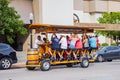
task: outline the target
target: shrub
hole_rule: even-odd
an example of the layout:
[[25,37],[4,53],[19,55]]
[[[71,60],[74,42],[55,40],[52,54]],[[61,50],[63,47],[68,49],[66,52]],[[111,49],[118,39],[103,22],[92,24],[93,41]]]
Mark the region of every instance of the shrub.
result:
[[111,46],[117,46],[117,44],[115,43],[111,43]]
[[102,43],[102,46],[108,46],[108,43]]

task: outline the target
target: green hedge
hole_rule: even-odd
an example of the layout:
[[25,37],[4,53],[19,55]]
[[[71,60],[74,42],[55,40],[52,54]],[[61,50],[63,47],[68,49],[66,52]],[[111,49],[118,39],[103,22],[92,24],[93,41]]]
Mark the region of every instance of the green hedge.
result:
[[[103,43],[100,45],[105,46],[109,46],[109,44],[107,43]],[[117,44],[115,43],[111,43],[110,47],[111,46],[117,46]]]
[[104,46],[108,46],[108,43],[103,43],[100,45]]
[[117,46],[116,43],[112,43],[111,46]]

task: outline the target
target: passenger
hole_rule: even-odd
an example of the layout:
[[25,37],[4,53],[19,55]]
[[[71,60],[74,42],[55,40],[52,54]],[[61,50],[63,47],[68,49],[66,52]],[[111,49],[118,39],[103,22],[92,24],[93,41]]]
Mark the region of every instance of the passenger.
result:
[[51,38],[52,46],[51,44],[51,49],[55,50],[53,49],[58,50],[59,50],[59,40],[57,36],[55,35],[57,34],[53,34]]
[[52,55],[51,49],[49,45],[48,46],[49,40],[48,42],[47,38],[44,37],[43,39],[44,43],[44,47],[43,45],[42,47],[44,51],[43,53],[47,54],[45,55],[47,56],[48,54],[49,58],[51,54]]
[[89,40],[87,35],[84,35],[83,38],[83,44],[84,52],[88,57],[90,52],[89,51],[89,46],[90,48],[89,44]]
[[[77,36],[77,40],[75,46],[76,50],[77,48],[76,53],[77,51],[76,55],[79,56],[83,55],[82,48],[83,48],[83,44],[81,39]],[[77,52],[78,51],[80,52]]]
[[89,39],[90,47],[90,53],[92,50],[96,50],[97,48],[97,41],[95,37],[94,36]]
[[71,49],[75,49],[75,45],[77,40],[77,36],[76,38],[77,34],[74,34],[74,35],[70,37],[70,43],[69,48]]
[[94,37],[96,37],[97,49],[99,49],[100,45],[99,40],[97,35]]
[[44,43],[48,42],[47,41],[45,37],[43,39]]
[[77,36],[77,40],[75,46],[76,49],[82,49],[83,48],[83,44],[81,39]]
[[79,35],[75,34],[73,35],[75,36],[71,36],[70,39],[70,46],[69,47],[72,51],[73,49],[73,55],[75,60],[77,60],[77,57],[75,53],[75,45],[77,40],[78,40],[77,36]]
[[61,35],[61,40],[60,38],[59,44],[61,44],[60,48],[63,49],[67,49],[67,40],[65,36],[63,35]]
[[34,48],[37,48],[38,49],[40,44],[41,44],[45,43],[41,40],[41,36],[37,36],[37,39],[35,41]]
[[89,50],[89,40],[87,35],[84,35],[83,38],[83,45],[84,49]]
[[[61,57],[61,56],[58,51],[59,51],[59,40],[57,36],[55,35],[57,34],[53,34],[51,38],[51,45],[52,43],[51,48],[53,50],[57,50],[58,55]],[[55,55],[51,53],[51,56],[53,57],[51,57],[54,62],[56,59],[56,55]]]
[[67,40],[67,45],[69,49],[70,42],[70,38],[67,34],[66,38]]
[[[65,50],[66,54],[68,54],[67,49],[68,48],[67,45],[67,40],[65,36],[63,35],[61,35],[61,38],[59,42],[61,50]],[[62,56],[62,58],[60,60],[64,58]]]

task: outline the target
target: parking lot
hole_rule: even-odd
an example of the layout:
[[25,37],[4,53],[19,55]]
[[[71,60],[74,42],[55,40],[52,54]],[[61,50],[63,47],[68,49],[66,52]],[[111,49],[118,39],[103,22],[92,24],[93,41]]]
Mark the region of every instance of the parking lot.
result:
[[80,64],[73,66],[75,67],[69,68],[67,68],[67,67],[63,65],[64,66],[52,66],[50,70],[48,71],[42,72],[44,71],[42,71],[38,68],[33,71],[28,71],[26,68],[22,67],[17,67],[15,66],[11,68],[13,69],[5,70],[1,70],[0,73],[0,79],[3,80],[120,80],[120,76],[119,75],[120,71],[119,67],[120,69],[120,60],[115,60],[111,62],[95,63],[90,63],[89,67],[87,68],[82,68],[78,65]]

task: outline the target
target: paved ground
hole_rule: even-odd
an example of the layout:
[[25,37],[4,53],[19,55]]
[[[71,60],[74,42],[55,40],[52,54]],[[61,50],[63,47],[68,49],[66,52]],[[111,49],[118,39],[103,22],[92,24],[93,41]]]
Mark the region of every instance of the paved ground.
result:
[[120,60],[116,60],[118,61],[109,62],[99,63],[91,63],[89,67],[87,68],[82,68],[78,66],[80,65],[77,65],[71,68],[67,68],[66,66],[54,66],[48,71],[42,72],[44,71],[42,71],[38,68],[33,71],[29,71],[25,68],[19,68],[13,67],[12,69],[6,70],[1,70],[0,73],[0,80],[120,80]]
[[27,52],[25,51],[17,51],[17,53],[18,63],[21,63],[25,62],[27,57],[26,58]]
[[25,65],[27,58],[26,60],[27,56],[26,57],[27,53],[26,51],[17,51],[17,55],[18,61],[17,63],[12,65],[12,67],[16,68],[14,67],[19,68],[25,67]]
[[80,65],[75,65],[75,66],[71,68],[67,68],[67,67],[63,65],[64,66],[52,66],[52,68],[48,71],[42,72],[44,71],[42,71],[38,68],[33,71],[29,71],[25,68],[26,56],[26,52],[17,52],[18,62],[19,63],[14,64],[12,67],[12,69],[6,70],[1,70],[0,73],[0,80],[120,80],[120,75],[119,77],[120,71],[120,60],[115,60],[112,62],[95,63],[90,63],[90,66],[87,68],[82,68],[78,66]]

